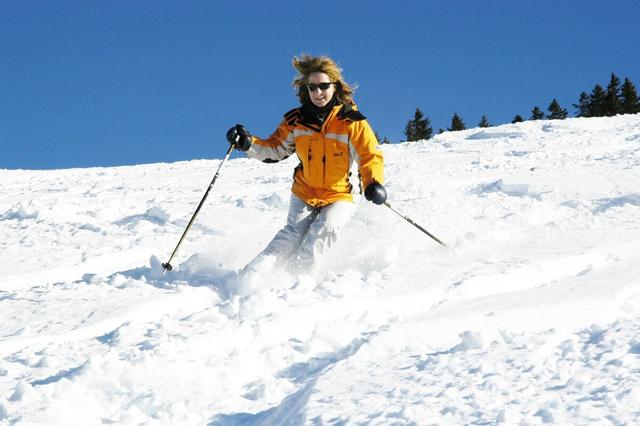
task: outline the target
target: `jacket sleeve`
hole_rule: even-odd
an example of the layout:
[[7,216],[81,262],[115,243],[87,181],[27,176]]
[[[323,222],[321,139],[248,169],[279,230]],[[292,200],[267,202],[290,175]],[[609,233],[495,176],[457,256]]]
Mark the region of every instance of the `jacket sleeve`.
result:
[[358,156],[358,161],[359,171],[362,182],[362,187],[365,188],[374,181],[384,185],[384,165],[383,154],[378,148],[378,142],[374,132],[369,124],[366,120],[354,121],[350,127],[350,139],[355,149]]
[[295,151],[295,147],[293,131],[288,122],[285,119],[268,139],[262,139],[254,136],[252,145],[247,152],[248,157],[253,158],[268,163],[278,162],[287,158]]

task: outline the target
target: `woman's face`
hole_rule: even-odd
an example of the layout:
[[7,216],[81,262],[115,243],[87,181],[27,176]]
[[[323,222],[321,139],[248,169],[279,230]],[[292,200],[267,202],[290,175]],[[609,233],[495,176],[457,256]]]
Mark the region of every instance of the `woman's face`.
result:
[[324,90],[317,86],[323,83],[333,83],[327,74],[320,72],[315,72],[310,74],[308,78],[307,89],[311,100],[314,105],[318,107],[323,107],[330,102],[335,92],[335,84],[330,84],[328,88]]

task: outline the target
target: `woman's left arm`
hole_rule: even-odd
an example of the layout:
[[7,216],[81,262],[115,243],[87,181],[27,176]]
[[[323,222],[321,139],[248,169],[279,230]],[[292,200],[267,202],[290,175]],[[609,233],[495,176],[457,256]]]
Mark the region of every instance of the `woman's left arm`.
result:
[[359,171],[362,182],[362,187],[365,188],[371,183],[376,182],[380,184],[384,184],[384,161],[382,152],[378,149],[378,141],[372,129],[367,120],[353,121],[350,126],[350,139],[359,157]]

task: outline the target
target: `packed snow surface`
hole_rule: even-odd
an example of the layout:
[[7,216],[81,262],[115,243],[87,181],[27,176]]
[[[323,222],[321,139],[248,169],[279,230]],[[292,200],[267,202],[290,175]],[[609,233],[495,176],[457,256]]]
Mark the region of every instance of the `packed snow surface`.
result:
[[163,276],[159,262],[167,260],[220,163],[220,159],[124,167],[46,171],[0,170],[0,424],[290,425],[519,424],[640,424],[640,114],[607,118],[537,121],[441,134],[428,141],[383,146],[386,164],[386,183],[390,205],[449,244],[445,249],[383,205],[359,202],[357,213],[317,275],[292,275],[266,262],[241,281],[237,272],[260,252],[285,221],[295,157],[274,165],[238,157],[228,161],[173,263],[175,269]]

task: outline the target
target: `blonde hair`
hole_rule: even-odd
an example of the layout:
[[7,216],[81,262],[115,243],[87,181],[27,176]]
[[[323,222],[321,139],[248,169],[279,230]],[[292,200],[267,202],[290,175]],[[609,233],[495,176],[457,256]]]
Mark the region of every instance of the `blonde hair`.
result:
[[306,85],[307,85],[310,74],[318,72],[327,74],[331,82],[336,82],[336,90],[334,95],[341,103],[346,104],[355,105],[353,98],[354,89],[345,81],[341,73],[342,69],[338,66],[336,62],[327,56],[321,56],[315,57],[304,53],[300,58],[294,57],[292,61],[293,66],[299,73],[293,81],[293,86],[297,91],[297,95],[301,103],[307,103],[311,101],[309,95]]

